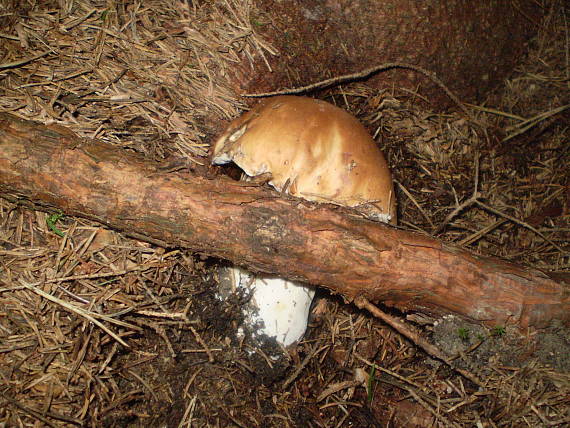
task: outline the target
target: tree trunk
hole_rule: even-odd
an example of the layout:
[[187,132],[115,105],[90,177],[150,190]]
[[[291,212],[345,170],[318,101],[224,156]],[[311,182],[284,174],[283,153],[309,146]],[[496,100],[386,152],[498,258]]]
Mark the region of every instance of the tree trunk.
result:
[[[304,85],[331,77],[357,72],[382,63],[403,62],[423,67],[434,73],[463,101],[472,102],[485,99],[490,91],[509,76],[527,50],[527,41],[537,33],[541,20],[541,8],[533,0],[509,1],[483,0],[468,2],[461,0],[420,1],[414,0],[292,0],[288,1],[265,0],[253,2],[257,8],[252,17],[256,32],[278,50],[280,56],[267,56],[273,72],[269,72],[260,58],[252,73],[248,58],[236,67],[236,82],[243,88],[237,92],[264,92]],[[443,91],[423,75],[407,70],[400,69],[381,73],[365,81],[368,85],[392,91],[401,88],[424,97],[435,107],[447,107],[452,103]]]
[[288,278],[323,286],[351,301],[359,296],[407,311],[417,311],[434,315],[452,313],[492,326],[509,324],[542,327],[555,320],[570,322],[570,294],[564,284],[555,282],[541,272],[478,256],[427,237],[363,219],[345,208],[317,204],[286,197],[268,189],[222,177],[211,178],[162,170],[159,165],[131,152],[97,141],[83,140],[61,127],[48,127],[3,113],[0,117],[0,196],[44,210],[62,210],[65,214],[91,219],[135,237],[165,246],[183,247],[201,253],[226,259],[255,271],[275,273]]

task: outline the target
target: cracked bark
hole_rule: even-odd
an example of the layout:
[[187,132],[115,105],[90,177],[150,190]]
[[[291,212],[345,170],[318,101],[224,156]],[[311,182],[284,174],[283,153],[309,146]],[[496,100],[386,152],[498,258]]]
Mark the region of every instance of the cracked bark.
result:
[[90,219],[134,237],[168,247],[182,247],[204,254],[230,260],[251,270],[278,274],[284,277],[326,287],[350,301],[360,297],[405,311],[414,311],[432,315],[454,314],[491,326],[513,324],[523,327],[544,327],[555,321],[570,322],[570,288],[539,271],[484,257],[446,245],[431,238],[366,220],[343,208],[288,198],[262,187],[248,186],[225,177],[212,177],[166,171],[158,164],[131,152],[94,140],[84,140],[62,127],[49,127],[6,114],[0,114],[0,196],[36,209],[59,210],[68,215]]

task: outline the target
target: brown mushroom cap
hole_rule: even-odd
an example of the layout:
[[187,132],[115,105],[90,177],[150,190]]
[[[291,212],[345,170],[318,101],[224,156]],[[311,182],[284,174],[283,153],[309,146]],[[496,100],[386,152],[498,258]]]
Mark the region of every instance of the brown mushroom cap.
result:
[[262,100],[256,107],[230,123],[229,127],[213,145],[212,163],[221,164],[233,161],[248,175],[253,177],[266,173],[271,173],[270,184],[279,191],[312,201],[332,203],[356,208],[377,220],[395,222],[396,217],[394,192],[391,175],[386,160],[374,141],[361,123],[347,112],[326,102],[305,97],[289,96],[280,96]]

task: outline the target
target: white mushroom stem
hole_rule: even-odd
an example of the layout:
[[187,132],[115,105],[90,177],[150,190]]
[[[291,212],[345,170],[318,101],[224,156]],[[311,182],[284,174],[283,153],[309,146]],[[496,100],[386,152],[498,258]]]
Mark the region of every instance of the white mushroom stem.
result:
[[[271,174],[270,184],[277,190],[312,201],[333,203],[354,208],[369,217],[378,221],[395,223],[396,217],[394,191],[390,172],[385,159],[372,138],[358,120],[343,110],[325,102],[303,97],[281,96],[264,100],[250,111],[232,122],[227,129],[214,144],[211,162],[217,165],[233,162],[252,178],[266,173]],[[286,346],[300,339],[304,334],[314,290],[301,284],[270,276],[256,277],[238,268],[230,268],[230,276],[236,287],[248,288],[251,292],[253,307],[257,309],[257,317],[249,317],[250,327],[254,328],[256,320],[264,324],[261,331]]]
[[246,270],[236,267],[226,268],[231,281],[237,289],[242,288],[252,297],[250,303],[244,311],[247,324],[254,329],[259,325],[256,335],[262,334],[276,339],[276,341],[284,346],[289,346],[302,338],[306,330],[310,308],[315,292],[314,288],[306,286],[301,283],[290,281],[274,276],[256,276]]

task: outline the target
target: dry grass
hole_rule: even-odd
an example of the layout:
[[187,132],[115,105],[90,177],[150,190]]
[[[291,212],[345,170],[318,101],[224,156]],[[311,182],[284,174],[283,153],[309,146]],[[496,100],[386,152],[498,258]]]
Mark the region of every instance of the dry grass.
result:
[[109,7],[99,2],[64,0],[30,10],[25,2],[14,2],[15,7],[6,9],[3,19],[11,31],[0,34],[2,45],[3,94],[0,109],[28,118],[65,125],[82,136],[101,139],[126,147],[132,147],[150,156],[163,157],[165,152],[178,151],[189,159],[205,154],[208,147],[205,137],[218,129],[220,122],[235,116],[242,106],[231,87],[236,64],[244,57],[269,55],[274,51],[256,36],[249,21],[250,1],[227,0],[213,4],[189,7],[188,1],[146,1],[140,4],[116,3]]
[[[485,427],[564,426],[570,424],[570,375],[537,361],[532,347],[539,335],[530,332],[525,339],[486,337],[481,348],[495,341],[511,346],[510,362],[491,354],[477,365],[476,349],[467,349],[456,363],[485,382],[481,389],[448,367],[429,359],[412,344],[380,322],[328,295],[317,305],[309,335],[286,359],[276,362],[230,335],[241,316],[235,303],[216,300],[215,262],[181,250],[168,250],[137,241],[79,219],[63,217],[50,227],[47,214],[0,200],[0,426],[276,426],[346,427],[351,426],[478,426]],[[246,105],[235,94],[235,83],[243,71],[234,66],[245,57],[255,69],[268,67],[264,56],[278,54],[256,34],[251,20],[252,2],[244,0],[210,2],[153,0],[137,3],[60,0],[32,7],[33,2],[4,2],[0,12],[0,109],[26,118],[64,125],[83,137],[98,138],[159,160],[173,155],[202,164],[211,137]],[[415,108],[416,93],[395,88],[372,91],[362,83],[336,87],[318,95],[354,112],[365,122],[391,161],[398,184],[400,218],[404,227],[423,231],[487,255],[493,255],[570,276],[570,147],[568,143],[569,65],[568,19],[561,3],[554,1],[527,59],[506,84],[483,105],[470,107],[483,128],[457,114],[441,115]],[[562,344],[568,336],[567,330],[560,330]]]

